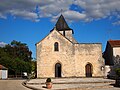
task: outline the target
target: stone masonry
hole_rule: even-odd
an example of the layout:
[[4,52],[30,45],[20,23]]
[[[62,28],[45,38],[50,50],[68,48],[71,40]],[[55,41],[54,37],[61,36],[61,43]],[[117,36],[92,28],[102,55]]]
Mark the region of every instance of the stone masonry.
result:
[[[72,34],[72,30],[71,29],[67,29],[64,27],[60,32],[59,28],[55,27],[46,37],[36,44],[37,62],[37,76],[38,78],[53,77],[58,77],[60,76],[56,76],[56,73],[61,74],[60,77],[102,77],[104,76],[104,71],[103,69],[104,65],[104,61],[102,57],[102,47],[101,43],[77,43],[77,41],[73,38]],[[59,50],[57,51],[54,50],[55,46],[54,46],[57,41]],[[56,64],[58,63],[62,66],[58,67],[57,65],[58,69],[56,69]],[[63,20],[65,24],[64,25],[67,23]],[[62,19],[64,19],[63,17]],[[68,27],[67,25],[66,27]],[[65,31],[62,31],[63,30]]]

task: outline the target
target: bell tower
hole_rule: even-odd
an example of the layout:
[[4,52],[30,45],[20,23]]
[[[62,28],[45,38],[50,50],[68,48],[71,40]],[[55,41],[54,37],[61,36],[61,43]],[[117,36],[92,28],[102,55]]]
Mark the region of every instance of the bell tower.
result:
[[62,14],[61,15],[60,17],[59,17],[57,22],[55,26],[56,26],[56,28],[59,32],[65,36],[66,36],[66,32],[69,31],[71,31],[73,35],[73,33],[74,33],[72,29],[70,28],[69,27],[64,18]]
[[63,15],[61,14],[59,18],[58,19],[57,23],[55,24],[56,30],[57,30],[65,37],[74,43],[76,43],[76,41],[73,37],[72,34],[74,34],[74,33],[73,29],[70,28],[67,23]]

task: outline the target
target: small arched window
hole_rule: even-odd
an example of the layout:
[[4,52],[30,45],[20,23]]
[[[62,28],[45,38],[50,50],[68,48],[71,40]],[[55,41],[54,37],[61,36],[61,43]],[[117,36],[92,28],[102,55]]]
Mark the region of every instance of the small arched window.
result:
[[54,51],[59,51],[59,46],[58,42],[55,42],[54,45]]

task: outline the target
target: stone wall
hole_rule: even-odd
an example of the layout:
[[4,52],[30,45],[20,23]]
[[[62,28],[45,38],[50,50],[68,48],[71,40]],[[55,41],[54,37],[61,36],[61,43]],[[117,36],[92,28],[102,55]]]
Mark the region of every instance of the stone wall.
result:
[[[72,30],[67,30],[69,31],[65,31],[65,37],[71,41],[71,42],[76,43],[78,42],[73,38],[72,34]],[[62,35],[63,35],[63,31],[59,31]]]
[[120,47],[114,47],[113,50],[113,56],[115,56],[119,55],[120,57]]
[[[61,62],[62,68],[62,77],[72,77],[70,76],[74,75],[74,68],[72,68],[74,64],[73,53],[74,53],[73,51],[74,47],[72,43],[61,35],[62,34],[57,33],[59,32],[55,30],[45,38],[39,43],[37,45],[37,76],[40,77],[55,77],[55,64],[59,62],[60,64]],[[59,51],[54,51],[54,43],[57,42],[58,42],[59,46]]]
[[92,72],[92,76],[95,77],[99,77],[104,76],[104,74],[102,70],[101,69],[103,66],[104,68],[104,61],[102,57],[102,52],[101,47],[102,49],[101,45],[102,46],[101,44],[89,44],[85,43],[87,44],[75,44],[75,60],[76,74],[77,77],[82,77],[80,76],[85,77],[86,71],[85,72],[85,67],[89,62],[92,66],[92,70],[93,68]]
[[[55,77],[55,65],[56,63],[60,63],[62,67],[61,68],[61,77],[86,77],[85,70],[85,68],[86,64],[90,63],[92,66],[92,75],[93,77],[104,76],[103,73],[103,71],[101,69],[102,66],[104,66],[104,62],[102,58],[102,55],[101,44],[75,44],[73,43],[69,40],[60,34],[57,30],[53,30],[50,34],[41,41],[40,42],[36,44],[37,58],[37,77],[43,78],[46,77]],[[59,46],[59,51],[54,51],[54,43],[57,42]],[[68,32],[66,35],[69,34]]]
[[113,47],[113,56],[114,66],[116,66],[116,68],[120,66],[120,47]]

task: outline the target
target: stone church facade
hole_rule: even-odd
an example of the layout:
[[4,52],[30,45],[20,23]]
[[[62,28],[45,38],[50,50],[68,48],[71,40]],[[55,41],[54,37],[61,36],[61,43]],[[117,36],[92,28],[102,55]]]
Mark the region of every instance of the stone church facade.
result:
[[61,15],[58,20],[56,24],[54,29],[50,31],[50,33],[44,38],[39,42],[36,44],[37,62],[37,76],[38,78],[55,77],[103,77],[104,75],[104,71],[103,69],[104,65],[104,61],[102,57],[102,47],[101,43],[79,43],[73,38],[72,34],[74,34],[74,32],[67,24],[63,16],[64,15]]

